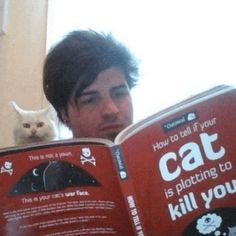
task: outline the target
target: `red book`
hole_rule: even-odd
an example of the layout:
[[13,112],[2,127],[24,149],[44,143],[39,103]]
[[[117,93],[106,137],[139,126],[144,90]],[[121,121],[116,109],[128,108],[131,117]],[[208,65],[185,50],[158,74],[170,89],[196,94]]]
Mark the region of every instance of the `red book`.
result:
[[231,236],[236,234],[236,97],[236,88],[229,86],[218,86],[155,114],[123,130],[117,137],[114,143],[103,139],[78,139],[41,143],[9,148],[0,149],[0,198],[1,202],[0,211],[0,235],[111,235],[130,236],[134,235],[159,236]]

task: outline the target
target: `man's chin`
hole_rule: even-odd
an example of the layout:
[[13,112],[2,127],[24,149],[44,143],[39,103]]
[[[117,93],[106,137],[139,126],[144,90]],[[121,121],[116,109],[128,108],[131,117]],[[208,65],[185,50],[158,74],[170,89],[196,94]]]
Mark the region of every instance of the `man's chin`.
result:
[[119,126],[121,127],[112,128],[110,129],[106,128],[108,129],[104,129],[100,131],[100,135],[99,136],[103,138],[108,139],[112,141],[114,141],[116,137],[123,129],[123,127]]
[[112,140],[110,141],[114,141],[119,132],[118,133],[116,132],[112,133],[109,133],[102,135],[102,138]]

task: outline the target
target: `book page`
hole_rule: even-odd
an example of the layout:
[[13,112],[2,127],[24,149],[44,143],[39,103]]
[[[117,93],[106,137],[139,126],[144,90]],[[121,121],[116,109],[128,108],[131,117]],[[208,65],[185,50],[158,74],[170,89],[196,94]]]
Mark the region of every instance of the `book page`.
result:
[[134,199],[144,215],[144,224],[149,236],[161,235],[166,236],[203,236],[232,235],[236,228],[236,132],[236,90],[231,89],[214,97],[209,97],[182,109],[156,120],[124,141],[120,146],[124,159],[124,167],[127,171],[127,178],[121,181],[124,185],[124,194],[126,181],[132,181],[135,189]]
[[28,146],[23,148],[3,149],[0,153],[0,174],[1,178],[0,187],[1,190],[0,195],[1,202],[0,211],[0,235],[48,235],[52,236],[61,235],[134,235],[132,229],[129,218],[123,199],[112,160],[110,148],[102,144],[90,143],[75,141],[66,141],[65,144],[56,142],[49,145]]

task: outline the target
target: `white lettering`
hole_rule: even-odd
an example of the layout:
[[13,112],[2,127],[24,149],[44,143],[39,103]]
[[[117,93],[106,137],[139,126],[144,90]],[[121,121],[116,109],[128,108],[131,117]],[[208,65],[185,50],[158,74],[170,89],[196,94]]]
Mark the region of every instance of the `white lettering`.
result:
[[210,207],[210,205],[214,197],[217,199],[219,199],[223,198],[228,194],[232,194],[236,193],[236,181],[234,178],[232,181],[232,186],[231,183],[227,182],[222,185],[218,185],[213,188],[210,188],[207,193],[202,192],[201,194],[202,198],[205,202],[205,208],[209,209]]
[[[179,153],[180,157],[183,159],[182,164],[183,169],[187,171],[190,171],[195,169],[200,166],[204,164],[202,155],[201,154],[200,148],[199,148],[198,144],[194,143],[195,142],[191,142],[184,145],[180,148]],[[184,153],[187,153],[185,157],[184,154]]]
[[175,171],[171,172],[168,167],[168,162],[172,160],[174,160],[176,163],[177,158],[176,154],[174,152],[170,152],[162,156],[161,160],[160,158],[159,167],[161,172],[162,178],[166,181],[170,181],[176,178],[180,175],[181,171],[181,169],[178,165]]
[[[178,154],[182,161],[180,164],[176,152],[169,152],[165,154],[160,158],[159,163],[159,168],[162,178],[166,181],[171,181],[175,179],[180,175],[182,170],[187,171],[191,171],[196,169],[200,166],[204,165],[204,157],[211,161],[217,160],[221,158],[225,155],[225,148],[221,146],[218,147],[218,151],[214,151],[214,149],[217,150],[216,146],[213,150],[213,143],[218,139],[218,134],[207,135],[207,133],[203,133],[199,135],[201,143],[191,142],[187,143],[183,145],[179,148]],[[204,151],[203,155],[201,152],[201,146]]]
[[213,150],[213,146],[212,143],[217,140],[218,136],[218,134],[217,133],[212,135],[208,135],[207,133],[204,133],[200,134],[201,141],[203,145],[204,151],[206,155],[206,157],[210,160],[215,160],[219,159],[225,155],[225,148],[221,146],[220,145],[220,150],[218,152]]

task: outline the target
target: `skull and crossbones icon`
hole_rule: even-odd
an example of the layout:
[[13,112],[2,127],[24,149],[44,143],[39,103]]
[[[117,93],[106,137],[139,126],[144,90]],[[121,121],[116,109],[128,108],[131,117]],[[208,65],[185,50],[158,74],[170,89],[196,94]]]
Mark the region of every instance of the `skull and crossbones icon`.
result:
[[1,168],[0,174],[1,173],[5,173],[5,172],[11,175],[13,174],[12,162],[7,161],[6,160],[4,164]]
[[82,153],[80,157],[81,162],[84,166],[85,163],[89,163],[95,166],[96,166],[96,161],[95,157],[91,155],[91,151],[90,148],[86,147],[84,148],[82,148]]

